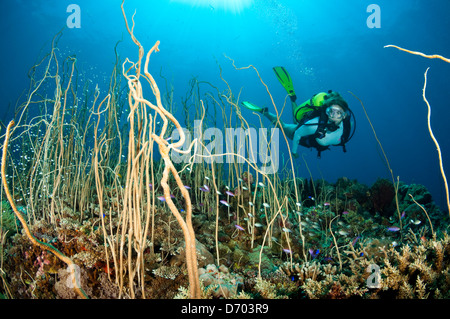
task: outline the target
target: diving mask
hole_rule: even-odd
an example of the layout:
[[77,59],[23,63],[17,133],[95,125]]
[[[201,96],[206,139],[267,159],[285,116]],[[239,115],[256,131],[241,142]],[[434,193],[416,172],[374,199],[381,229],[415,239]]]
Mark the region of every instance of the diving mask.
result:
[[331,105],[333,106],[328,107],[326,111],[326,113],[330,120],[335,121],[342,121],[344,118],[345,120],[346,115],[345,111],[340,106],[336,105]]

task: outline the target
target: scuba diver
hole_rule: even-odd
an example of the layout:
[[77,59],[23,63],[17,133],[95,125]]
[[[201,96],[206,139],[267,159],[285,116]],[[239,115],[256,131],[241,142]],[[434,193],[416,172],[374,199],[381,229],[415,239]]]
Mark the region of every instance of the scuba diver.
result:
[[318,93],[313,96],[308,100],[299,105],[296,104],[296,96],[291,78],[284,67],[274,67],[273,69],[278,79],[287,92],[290,97],[293,112],[293,116],[296,122],[292,124],[287,124],[278,119],[276,115],[269,112],[267,107],[263,108],[259,107],[252,103],[247,101],[242,102],[243,106],[253,111],[259,112],[271,121],[273,125],[279,124],[285,133],[287,137],[293,140],[292,153],[294,157],[297,157],[298,144],[308,148],[317,148],[319,159],[322,151],[329,149],[329,146],[342,146],[345,153],[346,151],[345,144],[350,140],[354,133],[356,128],[354,116],[347,103],[339,93],[331,91]]

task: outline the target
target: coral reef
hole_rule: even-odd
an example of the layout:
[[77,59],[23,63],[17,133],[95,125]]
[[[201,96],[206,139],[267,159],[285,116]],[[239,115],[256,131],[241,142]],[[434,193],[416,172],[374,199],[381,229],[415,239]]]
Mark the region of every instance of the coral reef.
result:
[[[203,298],[313,298],[328,299],[351,298],[449,298],[450,270],[450,238],[445,231],[445,220],[424,186],[400,184],[398,193],[404,227],[399,229],[395,211],[390,216],[373,211],[373,190],[389,182],[378,182],[371,187],[343,178],[333,184],[316,181],[314,205],[303,205],[285,218],[281,215],[273,217],[272,228],[267,227],[265,214],[269,213],[261,204],[261,212],[253,222],[264,227],[255,227],[241,216],[242,231],[236,227],[236,220],[227,218],[227,206],[222,207],[216,235],[216,220],[207,216],[194,198],[193,224],[197,235],[196,250]],[[80,283],[90,298],[122,298],[131,297],[121,290],[117,281],[118,267],[114,258],[105,248],[107,241],[97,219],[100,203],[92,204],[84,214],[63,201],[55,212],[58,217],[54,222],[40,220],[30,226],[30,231],[41,241],[52,244],[63,253],[71,257],[80,268]],[[16,298],[77,298],[76,294],[66,285],[69,277],[66,265],[49,253],[31,245],[23,231],[3,239],[4,256],[2,268],[4,281],[0,285]],[[170,213],[160,205],[155,205],[155,232],[148,237],[148,245],[144,252],[143,259],[145,291],[135,286],[135,297],[158,298],[183,298],[189,295],[183,236]],[[115,192],[108,192],[103,204],[105,208],[115,208],[107,216],[112,232],[119,227],[121,203],[114,202]],[[435,230],[433,235],[424,213],[417,203],[424,206],[429,213]],[[375,278],[376,285],[372,285],[369,278],[376,273]],[[217,253],[221,263],[220,267],[215,266]],[[271,230],[270,242],[262,243],[269,234]],[[393,202],[384,201],[384,207],[390,207]],[[255,183],[245,186],[255,190]],[[301,225],[304,241],[298,230]],[[130,285],[126,276],[124,286]],[[417,202],[413,202],[409,194],[413,195]]]

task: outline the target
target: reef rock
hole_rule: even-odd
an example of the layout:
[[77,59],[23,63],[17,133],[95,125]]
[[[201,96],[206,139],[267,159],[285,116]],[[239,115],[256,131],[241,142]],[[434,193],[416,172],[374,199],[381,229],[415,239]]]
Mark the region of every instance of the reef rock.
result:
[[199,278],[202,282],[204,287],[212,289],[212,295],[217,298],[232,298],[236,297],[239,289],[243,286],[244,280],[242,276],[235,274],[231,273],[226,266],[222,265],[218,268],[213,264],[209,264],[204,268],[199,268]]
[[393,201],[395,197],[395,190],[394,185],[390,181],[386,179],[380,178],[373,184],[369,191],[370,193],[370,197],[373,207],[372,214],[377,212],[384,216],[391,216],[394,210],[394,203]]
[[[204,245],[197,240],[196,241],[196,249],[197,253],[198,267],[204,267],[209,264],[213,264],[214,262],[214,257],[211,252],[209,252],[205,245]],[[180,250],[180,254],[173,257],[170,261],[170,266],[180,266],[185,264],[185,250],[184,248]]]

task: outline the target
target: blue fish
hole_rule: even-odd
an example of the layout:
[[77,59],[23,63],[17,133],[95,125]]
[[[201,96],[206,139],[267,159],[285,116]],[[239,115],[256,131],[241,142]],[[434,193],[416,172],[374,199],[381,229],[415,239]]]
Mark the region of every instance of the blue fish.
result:
[[320,251],[318,248],[315,252],[313,249],[309,249],[309,252],[313,259],[314,259],[319,255]]

